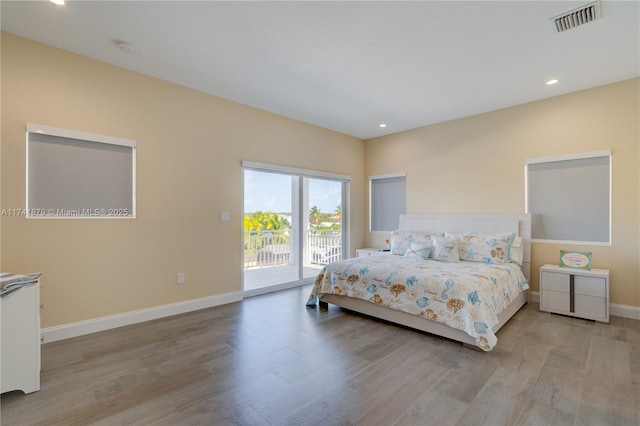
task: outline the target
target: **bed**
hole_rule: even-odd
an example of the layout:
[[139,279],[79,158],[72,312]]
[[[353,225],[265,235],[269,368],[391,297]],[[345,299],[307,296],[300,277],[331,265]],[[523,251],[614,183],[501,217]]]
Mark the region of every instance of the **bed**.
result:
[[[451,215],[400,215],[400,229],[392,237],[392,252],[361,258],[347,259],[329,264],[319,272],[307,303],[308,306],[332,304],[376,318],[455,340],[484,351],[491,351],[497,344],[496,333],[529,299],[531,220],[528,214],[455,214]],[[461,261],[449,257],[460,253]],[[510,257],[520,257],[514,263]],[[430,256],[423,258],[431,249]]]

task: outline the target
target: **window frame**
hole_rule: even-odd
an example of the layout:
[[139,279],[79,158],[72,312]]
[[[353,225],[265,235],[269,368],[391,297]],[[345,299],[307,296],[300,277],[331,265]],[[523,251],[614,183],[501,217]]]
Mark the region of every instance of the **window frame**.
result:
[[374,229],[374,214],[373,207],[375,202],[374,197],[374,181],[379,180],[402,178],[404,178],[404,207],[398,212],[398,222],[399,220],[399,214],[405,214],[407,209],[406,203],[407,199],[406,172],[399,172],[387,174],[369,176],[368,180],[369,182],[369,203],[368,207],[369,213],[369,233],[388,233],[397,229],[399,225],[399,221],[396,225],[394,229]]
[[608,182],[607,186],[608,190],[608,241],[594,241],[586,239],[582,240],[570,239],[536,238],[532,238],[532,242],[579,245],[611,246],[612,242],[612,205],[613,159],[611,150],[601,150],[596,151],[535,158],[525,160],[524,168],[525,186],[525,212],[534,215],[531,211],[530,198],[530,184],[529,165],[577,160],[586,160],[594,158],[608,158]]
[[[37,124],[27,123],[25,138],[26,145],[25,190],[25,217],[29,219],[136,219],[136,162],[137,142],[133,140],[98,134],[59,128]],[[114,145],[131,149],[131,211],[125,214],[123,209],[116,206],[103,214],[101,206],[88,206],[81,208],[56,208],[56,214],[50,214],[51,209],[40,209],[30,205],[30,149],[31,143],[30,134],[37,134],[82,142],[103,144]],[[58,215],[59,211],[66,211],[70,214]]]

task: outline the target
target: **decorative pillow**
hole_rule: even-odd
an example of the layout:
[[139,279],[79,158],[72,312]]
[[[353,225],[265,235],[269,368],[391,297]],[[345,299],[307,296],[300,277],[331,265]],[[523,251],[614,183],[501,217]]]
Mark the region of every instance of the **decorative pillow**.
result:
[[415,243],[411,243],[409,248],[404,255],[404,256],[408,258],[419,259],[427,260],[431,255],[434,247],[432,242],[425,244]]
[[515,233],[506,233],[494,235],[489,234],[467,233],[462,234],[444,234],[447,236],[456,238],[458,242],[460,260],[478,262],[482,262],[492,264],[502,264],[508,262],[510,249],[513,243],[515,237]]
[[391,253],[397,255],[404,255],[407,251],[411,243],[426,244],[430,241],[433,236],[443,236],[443,233],[412,231],[407,231],[397,230],[392,232],[391,237]]
[[439,237],[434,237],[433,240],[434,244],[434,248],[433,259],[435,260],[447,262],[459,262],[460,260],[458,245],[457,241],[453,238]]
[[523,263],[523,254],[524,248],[522,242],[522,237],[515,237],[510,249],[509,254],[509,262],[515,263],[521,267]]

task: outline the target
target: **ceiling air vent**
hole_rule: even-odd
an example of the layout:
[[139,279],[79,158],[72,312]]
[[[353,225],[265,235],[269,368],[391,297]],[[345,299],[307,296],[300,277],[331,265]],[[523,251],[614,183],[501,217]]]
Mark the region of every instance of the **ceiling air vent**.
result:
[[600,2],[596,1],[562,14],[556,16],[551,19],[555,28],[558,33],[580,26],[595,20],[601,17],[601,11]]

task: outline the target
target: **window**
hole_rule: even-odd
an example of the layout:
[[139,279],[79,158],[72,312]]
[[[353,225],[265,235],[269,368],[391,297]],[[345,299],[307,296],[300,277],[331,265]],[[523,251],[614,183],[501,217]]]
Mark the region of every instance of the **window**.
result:
[[136,145],[135,141],[32,124],[27,124],[26,207],[28,218],[135,218],[135,161]]
[[370,187],[370,232],[389,232],[398,229],[399,223],[399,215],[406,213],[406,173],[398,173],[396,174],[382,175],[369,177]]
[[525,161],[526,211],[532,215],[532,239],[540,241],[575,243],[610,244],[611,192],[611,151],[598,151],[594,152],[556,157],[538,158]]

